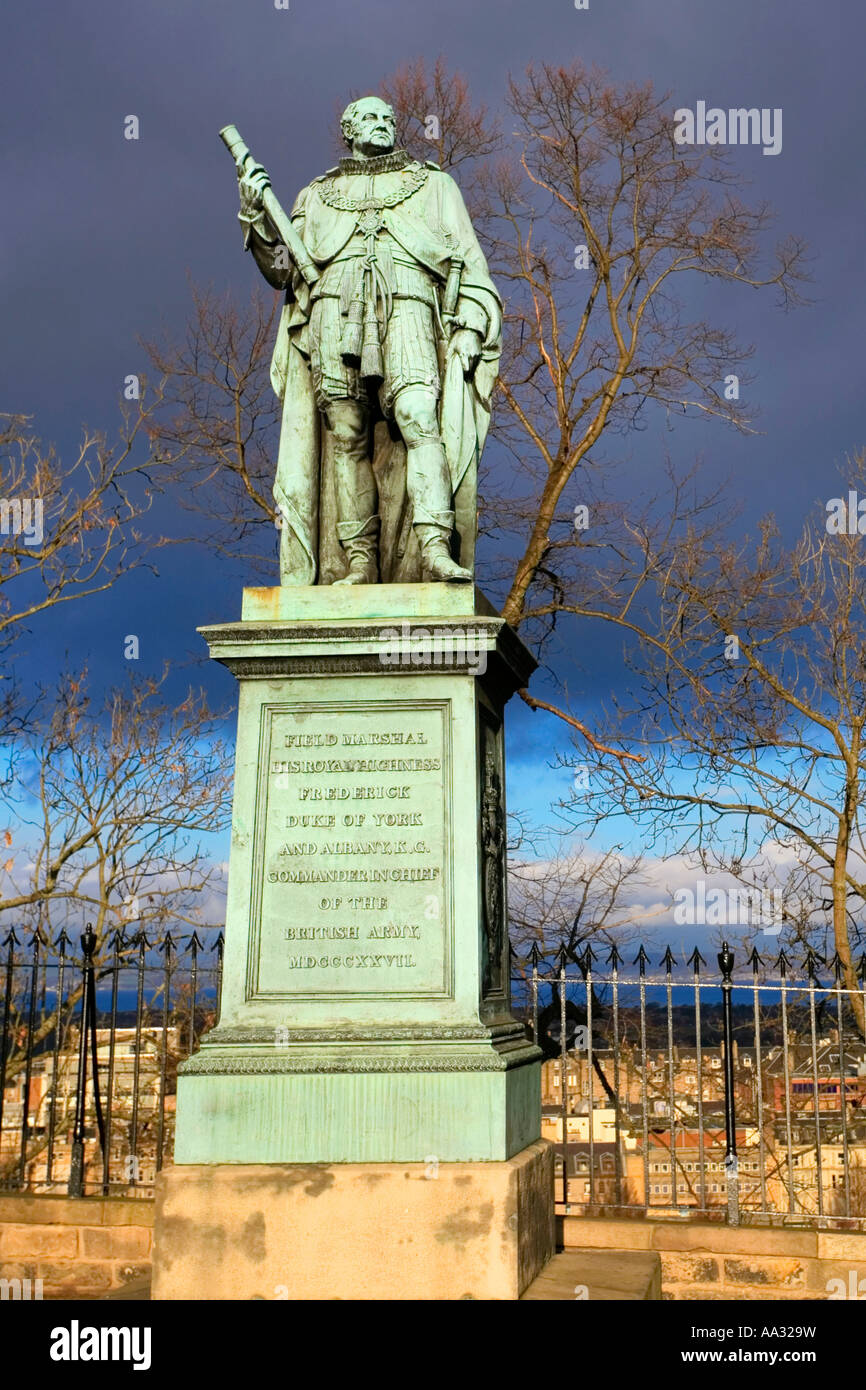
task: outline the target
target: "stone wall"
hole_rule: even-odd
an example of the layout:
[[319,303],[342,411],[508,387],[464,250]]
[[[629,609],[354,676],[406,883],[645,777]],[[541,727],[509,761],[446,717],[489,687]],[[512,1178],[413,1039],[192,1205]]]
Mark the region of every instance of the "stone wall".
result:
[[150,1277],[153,1213],[153,1200],[114,1198],[71,1199],[61,1195],[0,1196],[0,1280],[30,1280],[30,1289],[36,1289],[35,1280],[42,1279],[42,1297],[96,1297],[127,1285],[142,1283]]
[[[866,1298],[866,1233],[756,1227],[732,1228],[721,1224],[602,1218],[564,1217],[557,1220],[559,1242],[566,1248],[658,1252],[662,1262],[662,1299],[689,1300],[827,1300],[831,1295]],[[842,1285],[829,1283],[841,1279]]]
[[[730,1228],[722,1224],[663,1221],[659,1219],[594,1219],[567,1217],[557,1219],[558,1242],[567,1249],[656,1252],[662,1261],[662,1298],[682,1300],[826,1300],[833,1294],[866,1299],[866,1233],[754,1227]],[[43,1280],[43,1297],[95,1297],[150,1278],[153,1202],[142,1199],[69,1199],[63,1196],[0,1196],[0,1279]]]

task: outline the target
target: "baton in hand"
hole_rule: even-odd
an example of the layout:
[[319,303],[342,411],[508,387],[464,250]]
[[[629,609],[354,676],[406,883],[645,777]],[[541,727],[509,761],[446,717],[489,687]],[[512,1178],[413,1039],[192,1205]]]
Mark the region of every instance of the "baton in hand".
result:
[[[288,250],[296,267],[308,286],[313,286],[319,277],[319,273],[295,227],[283,209],[270,186],[262,191],[262,201],[264,208]],[[252,155],[235,126],[227,125],[218,134],[234,159],[240,177],[243,173],[248,161],[254,163]]]

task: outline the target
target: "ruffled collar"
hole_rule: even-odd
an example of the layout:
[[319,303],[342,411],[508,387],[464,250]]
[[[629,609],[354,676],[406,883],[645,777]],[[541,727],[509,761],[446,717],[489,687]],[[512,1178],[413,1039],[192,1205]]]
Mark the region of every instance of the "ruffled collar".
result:
[[339,160],[339,173],[344,174],[362,174],[373,175],[381,173],[401,170],[413,161],[405,149],[395,149],[387,153],[367,158],[346,157]]

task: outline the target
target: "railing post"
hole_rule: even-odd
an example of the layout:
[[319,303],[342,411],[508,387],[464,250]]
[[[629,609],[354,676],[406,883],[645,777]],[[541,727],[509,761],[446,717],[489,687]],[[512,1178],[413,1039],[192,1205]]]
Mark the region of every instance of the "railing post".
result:
[[69,1178],[67,1191],[69,1197],[84,1197],[84,1145],[86,1109],[87,1055],[91,989],[93,978],[93,957],[98,943],[89,923],[81,940],[83,963],[79,1050],[76,1089],[75,1114]]
[[734,1080],[732,1012],[732,973],[734,962],[734,955],[725,941],[717,958],[722,977],[723,1007],[723,1021],[725,1060],[724,1072],[725,1080],[726,1150],[724,1164],[727,1180],[728,1223],[733,1226],[739,1225],[738,1165],[736,1143],[736,1118]]
[[26,1188],[27,1174],[27,1149],[30,1103],[30,1095],[33,1067],[33,1043],[38,985],[40,948],[43,943],[38,927],[33,933],[31,945],[32,958],[30,968],[30,980],[25,1041],[25,1062],[22,1098],[22,1111],[19,1162],[17,1184],[20,1189]]
[[567,1044],[566,953],[564,941],[560,944],[559,957],[560,964],[559,977],[560,1003],[560,1056],[563,1162],[563,1197],[564,1215],[569,1213],[568,1154],[568,1069]]

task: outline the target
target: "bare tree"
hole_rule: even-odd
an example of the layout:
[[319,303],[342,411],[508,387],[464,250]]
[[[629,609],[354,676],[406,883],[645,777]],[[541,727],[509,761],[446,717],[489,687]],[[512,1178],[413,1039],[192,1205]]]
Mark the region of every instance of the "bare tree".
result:
[[[53,445],[43,444],[24,415],[0,415],[0,653],[9,657],[12,645],[43,612],[108,589],[123,576],[148,563],[148,555],[167,541],[146,537],[139,528],[151,505],[153,477],[158,468],[149,457],[147,431],[151,413],[158,405],[158,392],[124,405],[119,433],[113,442],[104,432],[85,430],[75,457],[63,460]],[[8,729],[12,721],[12,669],[0,673],[3,686],[0,726]]]
[[[861,921],[866,901],[866,849],[862,816],[866,703],[866,560],[857,524],[836,530],[824,507],[791,548],[768,519],[756,540],[736,544],[693,533],[658,545],[659,536],[631,535],[643,566],[640,601],[622,575],[637,562],[586,577],[592,600],[582,610],[627,632],[632,641],[630,661],[639,685],[612,715],[605,736],[620,747],[642,748],[643,763],[595,758],[586,802],[578,817],[608,815],[614,808],[649,830],[654,843],[760,888],[774,871],[782,896],[788,936],[821,947],[825,933],[861,1033],[866,1020],[855,952],[863,945]],[[839,492],[866,491],[866,454],[852,460]]]
[[596,853],[581,844],[550,857],[509,857],[509,916],[514,949],[526,951],[534,941],[544,955],[552,956],[562,944],[575,954],[589,942],[623,948],[634,940],[642,912],[628,901],[628,893],[641,882],[642,861],[624,856],[620,846]]
[[[0,872],[0,922],[26,941],[22,928],[49,940],[64,928],[74,940],[85,922],[91,922],[98,939],[97,967],[108,958],[117,931],[151,936],[179,923],[202,929],[211,913],[219,914],[223,890],[222,871],[206,840],[227,825],[232,764],[231,752],[221,737],[221,719],[210,711],[201,693],[191,690],[178,706],[165,699],[162,679],[133,682],[126,691],[109,691],[102,702],[89,698],[85,677],[64,676],[54,702],[46,697],[19,737],[23,745],[9,825],[4,834],[7,859]],[[26,1065],[26,980],[19,979],[5,1024],[10,1043],[5,1070],[7,1085]],[[60,1000],[54,1009],[42,1009],[30,1044],[36,1046],[60,1024]],[[69,1017],[82,992],[79,984],[62,1001],[64,1017]],[[121,951],[122,962],[134,958],[134,944]]]
[[46,931],[92,923],[98,938],[132,921],[144,929],[159,929],[171,921],[197,922],[195,904],[213,884],[219,871],[203,851],[202,838],[225,827],[233,760],[220,732],[220,718],[209,709],[202,693],[190,690],[181,704],[173,705],[162,693],[167,672],[161,679],[132,681],[126,690],[110,690],[101,702],[92,700],[86,689],[86,675],[62,677],[55,700],[46,696],[20,738],[21,756],[6,840],[16,851],[5,864],[0,910],[5,920]]
[[192,287],[193,313],[183,334],[142,342],[152,368],[160,381],[161,407],[149,423],[152,445],[166,475],[170,471],[172,497],[205,522],[196,538],[210,549],[264,573],[273,572],[276,562],[279,514],[272,493],[281,406],[270,384],[269,365],[280,305],[279,296],[256,289],[246,303]]
[[670,102],[647,86],[613,87],[603,74],[578,65],[530,67],[523,83],[510,82],[508,106],[516,120],[520,149],[516,166],[505,164],[491,174],[488,232],[492,269],[505,290],[510,330],[501,375],[500,428],[513,447],[530,486],[513,508],[513,529],[520,551],[502,614],[514,625],[532,623],[570,609],[562,568],[574,555],[574,504],[582,504],[582,473],[597,457],[602,438],[639,428],[650,404],[671,416],[698,415],[749,428],[741,402],[724,396],[724,377],[739,372],[749,353],[728,330],[708,320],[690,320],[683,303],[689,285],[717,280],[732,287],[775,288],[784,303],[796,301],[804,254],[799,241],[787,239],[767,258],[764,246],[771,219],[766,205],[748,207],[739,194],[739,182],[716,149],[685,150],[674,142]]

